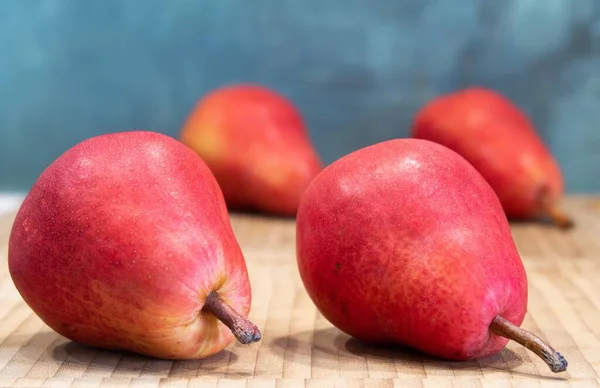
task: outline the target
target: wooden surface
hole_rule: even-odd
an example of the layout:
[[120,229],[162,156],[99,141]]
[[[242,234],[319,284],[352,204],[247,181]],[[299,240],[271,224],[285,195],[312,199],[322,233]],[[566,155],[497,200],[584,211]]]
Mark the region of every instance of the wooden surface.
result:
[[570,199],[566,207],[578,224],[572,232],[561,232],[545,226],[530,224],[513,224],[514,236],[527,269],[530,286],[529,311],[523,326],[551,342],[570,361],[568,372],[557,375],[551,373],[543,362],[519,345],[510,342],[507,348],[496,356],[467,363],[437,361],[416,353],[367,348],[334,328],[318,314],[303,288],[296,270],[293,221],[262,218],[255,216],[233,216],[233,225],[248,262],[254,296],[251,318],[262,330],[263,341],[249,346],[234,344],[216,356],[200,361],[173,362],[85,348],[60,337],[43,324],[21,300],[10,279],[6,265],[7,243],[13,216],[0,218],[0,375],[0,386],[115,387],[400,387],[600,387],[600,199]]

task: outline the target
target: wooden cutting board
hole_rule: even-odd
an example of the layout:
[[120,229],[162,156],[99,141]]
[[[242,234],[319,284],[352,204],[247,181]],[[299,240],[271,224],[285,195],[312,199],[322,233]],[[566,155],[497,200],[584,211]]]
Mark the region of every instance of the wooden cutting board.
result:
[[9,276],[6,264],[7,243],[14,214],[0,218],[0,372],[0,386],[55,387],[386,387],[600,387],[600,198],[569,198],[565,207],[575,218],[578,227],[567,233],[543,225],[513,224],[513,233],[527,269],[530,286],[529,311],[523,326],[551,342],[569,361],[568,373],[552,374],[543,362],[519,345],[510,342],[506,349],[496,356],[466,363],[438,361],[412,352],[384,350],[363,346],[331,326],[316,310],[303,288],[296,269],[294,244],[295,227],[293,221],[240,215],[231,216],[234,229],[247,258],[254,296],[251,318],[262,330],[263,341],[249,346],[232,345],[216,356],[200,361],[171,362],[116,352],[102,351],[79,346],[54,333],[38,319],[22,301]]

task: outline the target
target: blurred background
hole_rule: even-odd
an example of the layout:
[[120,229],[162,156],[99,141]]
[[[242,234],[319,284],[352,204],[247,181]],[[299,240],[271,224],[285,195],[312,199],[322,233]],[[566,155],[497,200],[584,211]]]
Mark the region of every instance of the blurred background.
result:
[[1,0],[0,11],[0,193],[26,192],[44,168],[64,151],[83,139],[99,134],[132,129],[148,129],[176,136],[189,112],[201,96],[212,89],[229,83],[253,82],[272,87],[292,100],[303,114],[315,145],[326,164],[355,149],[383,140],[406,136],[412,117],[425,102],[442,93],[472,85],[489,86],[507,95],[532,118],[544,140],[561,164],[568,193],[600,193],[600,128],[600,1],[596,0],[285,0]]

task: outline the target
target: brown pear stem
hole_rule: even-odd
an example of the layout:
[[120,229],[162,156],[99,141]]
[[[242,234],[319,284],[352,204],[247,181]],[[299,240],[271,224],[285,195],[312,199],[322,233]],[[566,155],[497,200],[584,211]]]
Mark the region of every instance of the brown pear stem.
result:
[[261,338],[261,334],[257,326],[241,315],[222,300],[218,294],[213,291],[208,296],[203,307],[203,311],[213,315],[230,329],[239,342],[243,344],[248,344],[259,341]]
[[559,227],[561,229],[570,229],[575,225],[572,219],[566,215],[563,211],[556,207],[551,207],[546,210],[547,215],[555,226]]
[[556,373],[566,371],[568,364],[567,360],[559,353],[541,339],[532,333],[525,330],[513,324],[500,316],[496,316],[490,325],[490,330],[499,335],[514,341],[522,345],[533,352],[546,362],[552,372]]

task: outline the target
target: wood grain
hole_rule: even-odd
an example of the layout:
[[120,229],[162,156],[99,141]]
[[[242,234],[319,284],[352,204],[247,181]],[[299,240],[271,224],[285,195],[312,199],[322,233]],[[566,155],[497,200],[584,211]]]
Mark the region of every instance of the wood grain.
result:
[[254,295],[251,319],[262,329],[263,341],[249,346],[234,343],[218,355],[204,360],[175,362],[82,347],[56,334],[41,322],[22,301],[12,283],[6,266],[7,244],[14,214],[0,219],[0,379],[0,386],[53,387],[370,387],[600,387],[600,199],[570,198],[565,206],[575,219],[578,227],[568,233],[543,225],[522,223],[512,225],[513,234],[527,269],[530,289],[529,310],[523,326],[551,342],[569,361],[568,373],[557,375],[551,373],[543,362],[512,341],[500,354],[471,362],[451,362],[435,360],[415,352],[383,350],[363,345],[332,327],[316,310],[303,288],[296,269],[294,220],[232,214],[232,224],[247,259]]

